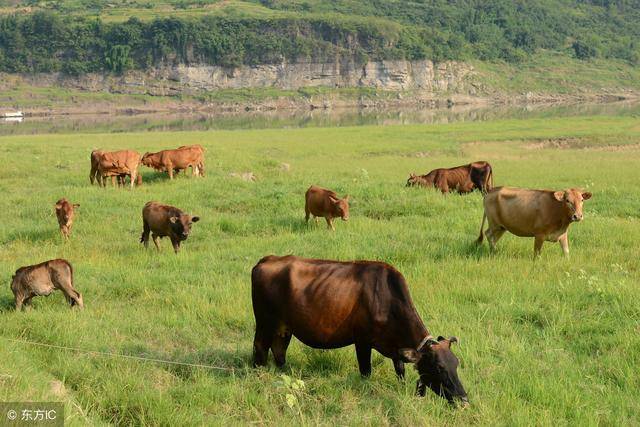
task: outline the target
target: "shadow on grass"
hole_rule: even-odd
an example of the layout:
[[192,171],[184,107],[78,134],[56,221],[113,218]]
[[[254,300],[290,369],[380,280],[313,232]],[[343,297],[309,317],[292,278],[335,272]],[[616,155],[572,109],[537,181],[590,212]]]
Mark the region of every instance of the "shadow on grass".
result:
[[56,243],[62,244],[64,242],[58,230],[52,226],[52,228],[43,229],[39,229],[25,230],[11,233],[4,239],[3,243],[8,244],[16,240],[23,240],[31,242],[40,242],[49,240],[53,240],[55,244]]
[[13,297],[6,295],[8,296],[4,296],[0,297],[0,313],[15,311],[15,301]]

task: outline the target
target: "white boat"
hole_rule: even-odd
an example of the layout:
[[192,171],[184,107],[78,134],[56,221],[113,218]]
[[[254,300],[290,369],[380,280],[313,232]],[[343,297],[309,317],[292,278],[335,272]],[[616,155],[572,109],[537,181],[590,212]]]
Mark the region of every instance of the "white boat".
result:
[[20,111],[15,111],[13,112],[6,112],[0,113],[0,117],[5,118],[20,118],[24,117],[24,114]]

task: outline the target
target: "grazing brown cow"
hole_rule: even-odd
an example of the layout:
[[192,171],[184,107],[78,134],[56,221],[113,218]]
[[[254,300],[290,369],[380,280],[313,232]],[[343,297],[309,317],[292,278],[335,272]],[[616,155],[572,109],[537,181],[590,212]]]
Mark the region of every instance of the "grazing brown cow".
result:
[[151,201],[146,203],[142,211],[143,217],[143,230],[140,241],[148,249],[149,234],[151,233],[153,241],[157,249],[160,250],[158,240],[158,238],[168,236],[172,243],[175,253],[179,252],[181,242],[187,239],[190,233],[192,224],[199,221],[199,217],[186,214],[181,210],[175,207],[158,203],[158,202]]
[[491,165],[487,162],[483,161],[468,164],[446,169],[442,168],[435,169],[425,175],[416,175],[412,173],[407,181],[407,186],[415,186],[434,187],[439,189],[443,194],[455,189],[460,194],[468,193],[478,188],[483,195],[493,187],[493,177]]
[[591,198],[593,194],[575,189],[570,189],[561,191],[535,190],[506,187],[496,187],[484,197],[484,212],[479,237],[476,243],[481,244],[483,240],[483,231],[485,219],[489,220],[486,234],[493,251],[497,242],[506,231],[521,237],[535,237],[534,258],[539,255],[544,241],[559,242],[565,255],[569,255],[568,238],[568,228],[574,222],[578,222],[583,219],[582,202]]
[[142,182],[141,177],[138,173],[138,169],[140,162],[140,154],[132,150],[125,150],[113,152],[105,152],[101,150],[94,150],[91,154],[91,164],[90,179],[93,184],[93,179],[97,179],[99,184],[106,187],[106,178],[111,176],[113,185],[115,176],[124,186],[124,178],[128,175],[131,179],[131,188],[137,182],[139,186]]
[[79,204],[71,204],[66,198],[62,198],[56,202],[55,207],[55,211],[56,215],[59,225],[60,230],[64,238],[68,240],[70,235],[74,217],[75,213],[74,209],[79,207]]
[[293,335],[307,346],[322,349],[334,349],[354,344],[360,372],[364,377],[371,374],[371,349],[375,350],[392,360],[397,375],[402,379],[405,370],[404,363],[415,363],[419,374],[416,391],[423,396],[428,387],[451,402],[457,398],[468,405],[466,392],[457,375],[458,360],[449,347],[458,339],[440,337],[436,340],[426,328],[414,306],[404,276],[387,263],[368,261],[346,262],[300,258],[293,256],[266,256],[252,270],[252,300],[256,326],[254,342],[254,366],[266,365],[270,348],[278,366],[284,366],[288,346]]
[[308,223],[311,214],[317,223],[317,217],[324,217],[327,223],[328,227],[335,231],[333,223],[333,218],[340,218],[346,222],[349,217],[349,197],[347,194],[344,198],[340,199],[335,192],[319,187],[311,185],[305,194],[305,221]]
[[83,299],[81,294],[73,288],[73,270],[71,264],[67,261],[63,259],[54,259],[35,265],[22,267],[17,270],[12,278],[11,288],[13,292],[15,299],[16,310],[20,310],[24,306],[30,306],[32,298],[36,296],[47,296],[57,289],[62,291],[71,307],[76,306],[83,308]]
[[170,179],[173,179],[173,175],[181,170],[185,170],[191,166],[193,176],[204,176],[204,149],[199,145],[192,145],[190,146],[182,146],[177,149],[165,150],[155,153],[145,153],[142,158],[142,164],[160,171],[166,171],[169,175]]

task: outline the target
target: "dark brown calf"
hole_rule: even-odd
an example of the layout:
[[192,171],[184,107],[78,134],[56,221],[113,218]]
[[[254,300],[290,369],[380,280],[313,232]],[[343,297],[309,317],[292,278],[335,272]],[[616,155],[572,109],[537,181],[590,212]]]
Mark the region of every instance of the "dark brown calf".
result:
[[308,223],[311,214],[313,215],[316,221],[318,217],[324,217],[327,223],[328,227],[335,231],[333,223],[333,218],[340,218],[346,222],[349,217],[349,196],[340,199],[335,192],[315,186],[311,186],[305,193],[305,221]]
[[59,224],[59,228],[64,238],[68,240],[70,235],[75,213],[74,209],[79,207],[79,204],[71,204],[66,198],[62,198],[56,202],[55,207],[55,211],[57,219]]
[[493,186],[493,178],[491,165],[488,162],[480,161],[448,169],[442,168],[435,169],[425,175],[419,175],[411,174],[407,182],[407,186],[413,186],[417,185],[427,187],[434,187],[440,190],[443,194],[455,190],[460,194],[468,193],[476,189],[485,195]]
[[143,219],[143,231],[141,237],[140,242],[144,243],[145,248],[148,248],[148,242],[150,233],[157,249],[160,250],[158,240],[159,237],[169,237],[172,243],[175,253],[179,251],[181,242],[187,239],[190,233],[192,224],[199,221],[199,217],[186,214],[181,210],[175,207],[158,203],[150,200],[144,207],[142,211]]
[[17,270],[12,278],[11,288],[13,292],[15,300],[16,310],[20,310],[24,306],[29,307],[31,303],[31,299],[36,296],[47,296],[57,289],[63,292],[67,301],[71,307],[76,306],[83,309],[83,299],[81,294],[73,288],[73,270],[71,264],[67,261],[63,259],[54,259],[35,265],[22,267]]

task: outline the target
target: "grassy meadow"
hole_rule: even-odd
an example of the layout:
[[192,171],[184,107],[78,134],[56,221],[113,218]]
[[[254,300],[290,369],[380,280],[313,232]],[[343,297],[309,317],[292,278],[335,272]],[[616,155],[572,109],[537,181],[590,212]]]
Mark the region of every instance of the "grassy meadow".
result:
[[[640,423],[640,303],[638,296],[640,221],[640,118],[593,116],[425,125],[184,132],[25,135],[0,137],[0,182],[2,218],[0,236],[0,401],[65,401],[67,425],[218,425],[222,424],[383,425],[615,425]],[[433,335],[457,335],[461,344],[454,350],[462,362],[458,371],[473,406],[457,411],[431,392],[424,399],[414,396],[416,371],[408,368],[406,382],[396,381],[391,362],[374,352],[372,377],[360,378],[353,347],[328,351],[314,350],[292,340],[285,370],[250,368],[254,324],[250,296],[250,269],[266,254],[288,254],[344,260],[361,259],[384,260],[404,273],[419,313]],[[460,196],[404,186],[409,173],[466,163],[473,160],[491,161],[497,185],[558,189],[578,186],[595,194],[585,205],[585,220],[569,229],[570,258],[563,258],[558,244],[545,243],[540,260],[532,262],[533,240],[504,235],[495,254],[475,245],[482,214],[480,194]],[[89,152],[94,148],[149,151],[198,143],[206,148],[207,177],[201,179],[182,176],[171,182],[163,175],[142,167],[144,185],[134,190],[89,185]],[[9,284],[16,268],[57,257],[67,258],[74,266],[76,288],[84,294],[85,311],[70,311],[59,291],[48,298],[36,298],[31,312],[15,313]],[[142,229],[141,208],[149,199],[173,204],[201,217],[177,257],[166,238],[159,253],[138,243]],[[303,194],[311,183],[351,195],[351,220],[337,222],[334,234],[322,224],[305,226]],[[179,366],[106,357],[31,346],[7,338],[222,367],[226,370]],[[62,243],[53,209],[55,201],[64,196],[80,205],[69,244]],[[255,184],[230,176],[231,172],[250,172],[259,178]],[[305,383],[300,391],[283,381],[282,374]]]

